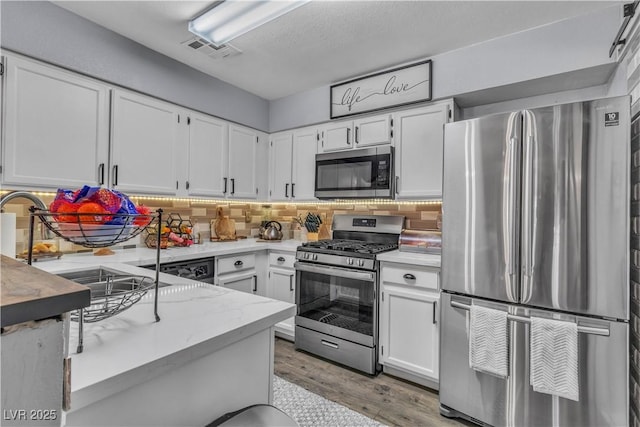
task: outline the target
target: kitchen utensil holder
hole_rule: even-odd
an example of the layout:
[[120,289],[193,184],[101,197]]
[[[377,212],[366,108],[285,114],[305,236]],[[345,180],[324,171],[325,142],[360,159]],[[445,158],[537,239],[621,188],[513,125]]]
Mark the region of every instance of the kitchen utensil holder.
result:
[[[157,209],[155,214],[109,214],[110,222],[118,222],[110,227],[94,227],[98,224],[83,223],[79,215],[88,215],[75,213],[55,213],[32,206],[30,209],[27,263],[32,266],[35,220],[36,216],[52,232],[65,240],[84,247],[93,248],[102,248],[126,241],[138,235],[148,227],[155,223],[157,232],[157,241],[161,240],[161,228],[163,209]],[[131,289],[113,292],[113,279],[104,282],[104,292],[92,292],[91,302],[88,308],[82,308],[71,313],[71,320],[78,321],[78,326],[79,339],[76,353],[83,353],[83,328],[84,322],[96,322],[117,314],[130,307],[141,299],[148,290],[155,285],[154,306],[154,314],[156,322],[160,321],[158,310],[159,267],[160,263],[160,244],[156,251],[155,283],[145,284],[145,280],[132,276],[121,277],[117,280],[131,280],[139,285],[132,285]]]

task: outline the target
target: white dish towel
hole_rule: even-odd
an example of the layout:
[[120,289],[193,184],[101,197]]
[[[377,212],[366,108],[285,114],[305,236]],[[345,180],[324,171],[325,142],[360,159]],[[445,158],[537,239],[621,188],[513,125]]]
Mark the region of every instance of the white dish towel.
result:
[[508,348],[507,325],[507,312],[493,309],[472,304],[470,310],[469,356],[469,364],[472,369],[504,378],[508,377]]
[[534,391],[554,395],[575,401],[579,401],[578,362],[578,332],[576,323],[543,318],[531,317],[530,350],[530,382]]

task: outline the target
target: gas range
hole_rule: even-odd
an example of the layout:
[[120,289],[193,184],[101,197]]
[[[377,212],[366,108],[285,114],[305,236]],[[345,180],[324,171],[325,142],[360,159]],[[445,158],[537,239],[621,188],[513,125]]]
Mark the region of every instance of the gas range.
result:
[[397,249],[398,247],[397,239],[392,242],[367,242],[359,240],[341,239],[334,239],[315,242],[311,242],[305,243],[297,249],[297,259],[307,261],[338,266],[350,267],[363,269],[374,270],[376,255],[385,252]]
[[381,368],[377,360],[378,348],[378,267],[377,254],[397,249],[399,236],[404,224],[404,216],[335,215],[333,219],[333,240],[310,242],[298,247],[296,254],[296,301],[297,307],[295,341],[296,348],[309,352],[370,374],[376,374]]

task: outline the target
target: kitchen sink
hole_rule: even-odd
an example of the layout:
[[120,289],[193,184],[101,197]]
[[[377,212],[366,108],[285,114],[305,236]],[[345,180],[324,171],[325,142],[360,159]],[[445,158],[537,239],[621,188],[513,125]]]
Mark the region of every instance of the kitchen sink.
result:
[[[149,277],[131,274],[116,270],[102,267],[80,271],[58,274],[59,276],[83,285],[88,286],[91,290],[92,298],[102,296],[109,292],[124,291],[130,291],[134,289],[151,289],[155,284],[154,279]],[[172,286],[168,283],[160,282],[158,287]]]
[[[155,288],[155,280],[150,277],[132,274],[108,268],[101,267],[81,271],[59,274],[59,276],[89,287],[91,294],[91,306],[71,312],[71,320],[90,323],[102,320],[117,314],[129,308],[139,301],[148,291]],[[168,283],[159,282],[159,287],[172,286]]]

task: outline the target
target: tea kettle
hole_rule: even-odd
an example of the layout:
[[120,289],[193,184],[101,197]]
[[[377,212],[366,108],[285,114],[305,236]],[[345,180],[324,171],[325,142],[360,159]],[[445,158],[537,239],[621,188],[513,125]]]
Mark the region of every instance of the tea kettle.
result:
[[270,221],[264,225],[264,230],[262,234],[262,240],[281,240],[283,236],[282,227],[280,223],[276,221]]

